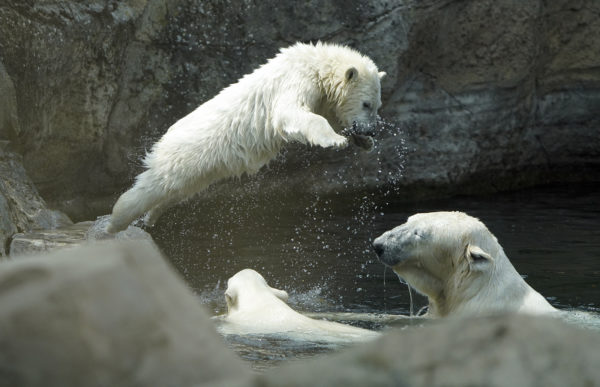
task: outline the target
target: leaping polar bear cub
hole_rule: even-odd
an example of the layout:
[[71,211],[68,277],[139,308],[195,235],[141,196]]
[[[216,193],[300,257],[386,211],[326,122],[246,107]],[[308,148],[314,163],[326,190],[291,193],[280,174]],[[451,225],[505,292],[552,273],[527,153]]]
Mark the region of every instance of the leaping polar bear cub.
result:
[[384,233],[374,241],[373,246],[381,261],[389,266],[415,289],[428,297],[429,303],[428,317],[441,317],[453,315],[481,315],[510,312],[537,314],[551,313],[557,311],[543,297],[526,283],[510,262],[496,238],[481,221],[461,212],[435,212],[417,214],[409,217],[406,223]]
[[271,288],[259,273],[251,269],[244,269],[229,279],[225,294],[228,310],[227,314],[221,319],[223,323],[219,328],[220,333],[251,334],[283,334],[287,337],[295,339],[334,342],[355,342],[373,339],[379,336],[377,332],[333,322],[309,318],[295,311],[287,305],[288,294],[282,290]]
[[297,141],[323,147],[347,147],[349,139],[339,133],[342,129],[353,127],[350,140],[358,146],[370,151],[374,142],[364,129],[375,121],[381,102],[380,80],[384,75],[370,59],[347,47],[322,43],[313,44],[298,44],[282,50],[265,64],[228,87],[171,126],[165,135],[155,144],[144,160],[146,171],[138,175],[132,188],[121,195],[114,206],[107,231],[113,233],[125,229],[133,220],[147,212],[144,224],[152,226],[165,209],[189,197],[221,179],[254,173],[276,156],[283,144],[290,141]]

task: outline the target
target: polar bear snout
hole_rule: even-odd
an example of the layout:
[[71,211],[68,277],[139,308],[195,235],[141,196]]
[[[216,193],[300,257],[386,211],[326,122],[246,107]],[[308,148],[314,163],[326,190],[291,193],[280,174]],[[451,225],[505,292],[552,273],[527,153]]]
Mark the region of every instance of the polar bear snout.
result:
[[428,241],[428,234],[427,230],[413,229],[406,224],[403,224],[391,230],[387,231],[373,241],[373,247],[380,261],[385,264],[392,267],[409,260],[415,257],[416,252],[420,246]]
[[376,253],[379,257],[383,255],[385,251],[384,243],[383,243],[377,239],[372,244],[374,249]]
[[346,129],[342,130],[341,134],[346,137],[349,138],[352,143],[358,147],[368,152],[372,151],[374,147],[375,143],[373,139],[375,132],[375,124],[361,124],[356,121],[354,121],[351,127]]
[[354,121],[349,125],[342,129],[340,133],[341,134],[347,137],[356,135],[363,136],[367,136],[371,137],[375,136],[377,128],[376,121],[372,120],[367,122]]
[[348,130],[349,134],[356,135],[370,136],[371,137],[375,136],[375,119],[366,122],[362,122],[354,121],[350,129]]
[[385,243],[378,242],[376,239],[373,244],[374,249],[378,256],[378,259],[384,264],[391,267],[395,266],[404,260],[402,255],[398,249],[392,249],[396,251],[392,252]]
[[[388,231],[377,238],[373,241],[373,247],[377,255],[379,260],[384,264],[388,266],[392,267],[407,259],[407,257],[403,250],[401,245],[396,242],[398,238],[392,234],[392,231]],[[393,241],[396,243],[391,243]]]

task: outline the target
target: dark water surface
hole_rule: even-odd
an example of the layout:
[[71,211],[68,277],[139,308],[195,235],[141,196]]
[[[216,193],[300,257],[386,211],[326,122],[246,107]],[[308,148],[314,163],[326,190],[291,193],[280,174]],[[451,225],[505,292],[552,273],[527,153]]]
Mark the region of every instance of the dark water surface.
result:
[[[413,213],[446,210],[459,210],[481,219],[496,236],[513,264],[529,283],[557,307],[594,312],[600,311],[600,185],[582,185],[545,187],[495,195],[460,197],[401,205],[401,192],[344,194],[324,196],[302,195],[290,192],[236,196],[224,195],[217,199],[199,200],[171,211],[152,233],[161,248],[199,296],[202,302],[216,315],[226,310],[223,293],[228,278],[241,269],[252,268],[261,273],[271,286],[290,292],[290,304],[297,310],[308,312],[343,312],[409,314],[410,302],[406,285],[400,283],[393,272],[379,263],[370,245],[371,241],[385,231],[403,222]],[[231,340],[233,347],[247,359],[275,361],[290,357],[302,357],[307,353],[324,351],[320,347],[296,349],[290,356],[288,345],[267,344],[247,339]],[[424,304],[426,299],[413,293],[416,312]]]

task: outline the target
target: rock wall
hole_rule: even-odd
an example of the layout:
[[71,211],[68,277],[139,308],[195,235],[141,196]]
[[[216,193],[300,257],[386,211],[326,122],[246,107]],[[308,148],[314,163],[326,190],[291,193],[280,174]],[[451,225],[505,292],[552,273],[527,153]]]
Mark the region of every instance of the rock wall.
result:
[[62,212],[48,209],[45,202],[40,196],[33,183],[29,178],[21,163],[21,157],[10,150],[4,149],[6,144],[0,144],[0,257],[8,255],[14,234],[26,232],[32,229],[54,229],[58,227],[72,225],[71,220]]
[[[459,0],[397,1],[297,2],[265,1],[256,3],[243,1],[143,0],[120,2],[110,0],[13,2],[0,1],[0,88],[8,97],[0,101],[0,137],[8,139],[23,156],[24,165],[43,197],[79,220],[108,212],[117,194],[125,189],[140,170],[140,159],[146,150],[173,122],[276,53],[279,48],[300,41],[322,40],[347,43],[372,57],[388,75],[383,84],[383,124],[376,151],[368,155],[353,150],[335,152],[293,147],[273,170],[293,170],[295,178],[285,184],[303,189],[327,191],[394,184],[402,188],[404,197],[502,189],[545,182],[599,179],[600,147],[600,39],[600,4],[594,0],[521,1],[501,0],[463,1]],[[281,175],[269,172],[263,183],[277,186]]]

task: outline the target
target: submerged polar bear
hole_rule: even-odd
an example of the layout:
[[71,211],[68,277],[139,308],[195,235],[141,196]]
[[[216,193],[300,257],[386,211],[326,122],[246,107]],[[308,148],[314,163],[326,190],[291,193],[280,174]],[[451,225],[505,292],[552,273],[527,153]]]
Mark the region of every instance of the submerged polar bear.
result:
[[119,198],[114,207],[107,231],[116,232],[126,228],[130,222],[147,212],[145,225],[153,225],[164,210],[200,191],[219,179],[256,172],[276,155],[285,142],[298,141],[318,146],[342,148],[348,145],[349,139],[339,134],[344,128],[353,128],[351,139],[353,143],[370,151],[374,143],[365,130],[376,119],[377,111],[381,105],[380,80],[384,75],[370,59],[347,47],[322,43],[314,45],[299,43],[285,49],[258,69],[223,90],[217,95],[174,124],[154,146],[144,160],[146,171],[137,176],[135,184]]
[[406,223],[384,233],[374,241],[373,246],[381,261],[390,267],[411,286],[429,298],[428,316],[441,317],[452,315],[478,315],[508,312],[519,312],[535,314],[547,313],[556,311],[543,297],[526,283],[512,265],[494,235],[477,219],[460,212],[435,212],[418,214],[409,217]]
[[377,332],[329,321],[312,319],[297,312],[287,305],[288,294],[282,290],[271,288],[259,273],[251,269],[244,269],[229,279],[225,295],[228,308],[228,312],[222,319],[223,324],[218,327],[222,334],[282,334],[289,338],[302,340],[336,342],[352,342],[369,340],[380,336]]

